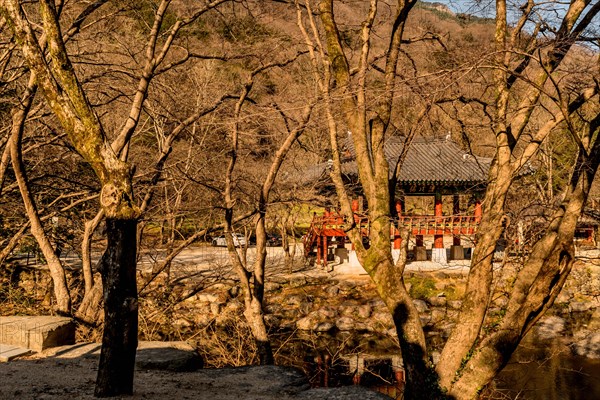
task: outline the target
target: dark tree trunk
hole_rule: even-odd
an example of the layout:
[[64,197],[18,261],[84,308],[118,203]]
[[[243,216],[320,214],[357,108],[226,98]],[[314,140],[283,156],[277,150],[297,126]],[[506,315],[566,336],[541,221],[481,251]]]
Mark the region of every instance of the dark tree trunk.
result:
[[264,341],[256,340],[257,347],[259,359],[259,365],[274,365],[274,358],[272,349],[270,341]]
[[136,280],[136,234],[137,220],[106,218],[108,245],[100,263],[104,295],[104,308],[105,320],[99,368],[95,391],[95,397],[105,397],[132,394],[135,360],[137,345],[138,313],[138,306]]

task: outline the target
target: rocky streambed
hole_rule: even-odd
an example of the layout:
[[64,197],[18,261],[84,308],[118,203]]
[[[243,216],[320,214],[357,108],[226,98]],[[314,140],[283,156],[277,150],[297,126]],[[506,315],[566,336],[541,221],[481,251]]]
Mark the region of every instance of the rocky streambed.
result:
[[[266,321],[272,332],[303,332],[307,334],[335,334],[375,335],[389,338],[392,344],[396,334],[391,316],[384,304],[378,297],[374,286],[366,276],[332,277],[326,274],[313,271],[313,273],[271,277],[266,285]],[[600,360],[600,286],[597,273],[590,273],[589,267],[580,262],[551,310],[535,327],[533,333],[539,340],[560,339],[571,348],[573,354]],[[461,305],[460,298],[464,290],[465,280],[464,275],[441,272],[410,272],[406,277],[407,286],[413,297],[433,350],[434,362],[438,351],[453,328]],[[243,305],[238,288],[233,285],[219,284],[185,301],[172,324],[179,329],[195,330],[209,325],[222,326],[242,318]],[[507,297],[500,294],[495,299],[490,314],[501,316],[503,306],[507,304]]]

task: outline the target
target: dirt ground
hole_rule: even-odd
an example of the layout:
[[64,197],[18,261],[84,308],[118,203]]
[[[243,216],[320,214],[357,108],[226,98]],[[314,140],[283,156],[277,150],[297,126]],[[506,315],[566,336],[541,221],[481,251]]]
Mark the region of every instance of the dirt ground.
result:
[[[212,400],[247,399],[281,400],[292,399],[337,399],[356,400],[385,399],[386,397],[361,387],[350,387],[331,389],[310,389],[304,376],[297,370],[285,367],[265,366],[222,369],[203,369],[192,372],[172,372],[161,370],[136,370],[134,394],[124,399],[208,399]],[[83,356],[74,358],[46,357],[34,356],[0,364],[0,399],[33,399],[37,400],[50,399],[94,399],[93,394],[98,362],[97,356]]]

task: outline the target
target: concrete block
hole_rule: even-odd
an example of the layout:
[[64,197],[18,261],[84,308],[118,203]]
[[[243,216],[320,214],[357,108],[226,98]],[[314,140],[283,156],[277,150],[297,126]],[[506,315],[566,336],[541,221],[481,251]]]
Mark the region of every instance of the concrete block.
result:
[[435,262],[442,264],[447,264],[447,258],[446,249],[444,248],[433,248],[432,251],[432,261]]
[[413,248],[413,252],[415,257],[415,261],[427,261],[427,252],[425,246],[414,246]]
[[464,258],[464,250],[463,246],[459,245],[452,245],[450,248],[450,259],[453,260],[463,260]]
[[70,318],[65,317],[43,316],[12,316],[8,317],[0,317],[0,343],[8,345],[12,345],[29,349],[39,352],[45,349],[74,343],[75,335],[75,326]]

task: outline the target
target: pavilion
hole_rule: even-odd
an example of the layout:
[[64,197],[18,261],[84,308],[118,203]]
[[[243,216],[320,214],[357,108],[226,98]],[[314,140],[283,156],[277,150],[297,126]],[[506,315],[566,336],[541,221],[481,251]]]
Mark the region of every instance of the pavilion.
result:
[[[391,231],[393,252],[397,256],[401,245],[400,228],[407,228],[415,241],[412,255],[417,262],[429,259],[425,239],[432,243],[431,260],[444,264],[448,259],[444,238],[452,243],[449,249],[450,258],[456,260],[464,259],[465,253],[460,239],[474,235],[481,218],[481,199],[486,187],[491,159],[477,156],[465,151],[449,135],[445,138],[418,138],[413,140],[407,150],[403,164],[397,178],[395,198],[395,212]],[[358,263],[352,246],[348,247],[346,233],[342,230],[343,218],[338,212],[327,210],[323,214],[314,216],[304,242],[305,255],[316,252],[316,265],[327,265],[328,260],[338,257],[350,263]],[[349,138],[341,144],[343,157],[342,170],[345,182],[352,187],[357,187],[358,173],[352,142]],[[390,165],[394,165],[404,150],[404,137],[390,137],[385,144],[385,153]],[[354,217],[366,240],[369,226],[362,199],[359,192],[355,192],[356,198],[353,202]],[[406,204],[413,195],[431,197],[432,213],[407,208]],[[317,165],[313,171],[326,186],[328,163]],[[444,200],[451,196],[451,206],[444,211]],[[461,199],[470,198],[470,204],[461,204]]]

